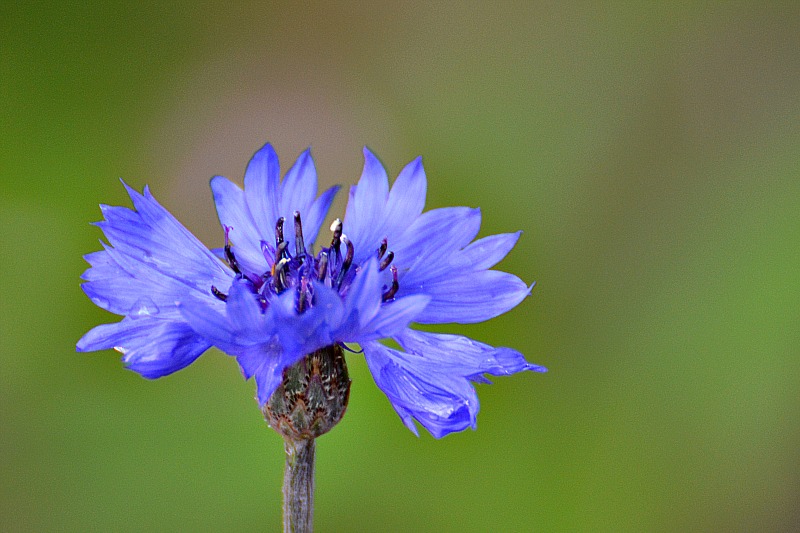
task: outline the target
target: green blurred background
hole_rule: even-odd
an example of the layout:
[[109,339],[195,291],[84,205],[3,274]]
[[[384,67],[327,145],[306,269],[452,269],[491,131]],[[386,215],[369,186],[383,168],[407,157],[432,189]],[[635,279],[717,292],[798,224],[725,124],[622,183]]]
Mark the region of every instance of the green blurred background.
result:
[[[159,200],[210,247],[222,242],[207,181],[216,173],[240,181],[248,157],[267,140],[273,142],[285,166],[311,144],[322,184],[353,184],[359,177],[365,143],[381,157],[393,177],[414,156],[423,155],[429,180],[428,208],[459,204],[484,208],[482,235],[524,229],[524,237],[500,267],[538,284],[532,297],[508,314],[485,324],[441,328],[519,350],[551,372],[497,379],[494,386],[480,386],[479,429],[444,438],[414,437],[404,428],[357,355],[348,358],[354,382],[349,412],[340,426],[318,444],[316,525],[319,531],[787,531],[800,529],[798,314],[800,310],[800,7],[792,3],[468,3],[341,6],[219,2],[83,5],[6,2],[0,8],[0,233],[5,260],[0,263],[0,529],[6,531],[279,530],[282,441],[266,427],[253,400],[254,384],[243,382],[234,362],[213,349],[185,371],[151,383],[122,368],[117,353],[76,354],[73,346],[85,330],[116,318],[94,307],[78,288],[84,254],[99,248],[98,203],[130,205],[118,177],[139,188],[148,182]],[[330,215],[343,213],[345,194],[341,194]]]

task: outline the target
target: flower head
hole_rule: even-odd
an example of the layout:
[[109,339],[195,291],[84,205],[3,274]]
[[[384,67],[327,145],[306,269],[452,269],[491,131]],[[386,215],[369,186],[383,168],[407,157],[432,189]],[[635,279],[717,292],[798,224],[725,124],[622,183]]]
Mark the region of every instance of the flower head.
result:
[[[544,371],[510,348],[494,348],[462,336],[422,332],[409,328],[410,323],[472,323],[486,320],[512,309],[528,295],[531,289],[513,274],[490,269],[514,247],[520,233],[489,236],[473,242],[480,227],[480,210],[460,206],[425,211],[426,179],[420,157],[405,166],[390,189],[386,172],[376,157],[365,148],[363,173],[357,185],[351,187],[344,222],[335,219],[323,247],[315,254],[313,246],[338,187],[317,194],[316,170],[309,152],[303,152],[281,181],[277,155],[268,143],[254,155],[245,172],[244,191],[221,175],[210,180],[224,236],[224,248],[211,252],[156,201],[146,186],[142,194],[125,185],[135,208],[101,206],[105,220],[97,223],[111,244],[85,257],[91,266],[84,274],[83,290],[97,306],[124,317],[121,322],[96,326],[77,343],[79,352],[113,348],[122,353],[126,366],[147,378],[158,378],[186,367],[213,345],[235,357],[246,379],[255,376],[258,402],[262,407],[280,384],[285,370],[308,354],[330,345],[359,344],[374,378],[408,428],[417,435],[414,419],[437,437],[475,426],[479,404],[472,382],[486,382],[485,374],[506,375],[525,370]],[[403,350],[388,348],[379,340],[393,338]]]

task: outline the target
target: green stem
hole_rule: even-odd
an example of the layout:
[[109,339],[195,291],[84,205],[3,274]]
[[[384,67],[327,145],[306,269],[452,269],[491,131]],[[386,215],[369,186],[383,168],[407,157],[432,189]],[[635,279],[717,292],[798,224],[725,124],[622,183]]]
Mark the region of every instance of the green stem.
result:
[[285,533],[310,533],[313,529],[314,464],[315,460],[315,439],[308,439],[290,440],[286,438],[285,443],[286,458],[283,489],[283,528]]

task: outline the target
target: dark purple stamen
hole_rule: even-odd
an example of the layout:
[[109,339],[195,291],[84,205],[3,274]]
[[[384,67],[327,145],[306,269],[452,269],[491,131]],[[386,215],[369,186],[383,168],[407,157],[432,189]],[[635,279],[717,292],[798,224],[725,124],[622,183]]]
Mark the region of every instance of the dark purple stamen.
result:
[[381,242],[380,246],[377,252],[377,256],[379,260],[383,258],[383,256],[386,252],[388,247],[388,241],[385,237]]
[[285,243],[283,230],[284,230],[284,224],[285,220],[284,217],[281,217],[277,220],[275,229],[276,239],[276,260],[283,257],[287,257],[288,255],[285,250],[287,245],[283,243]]
[[384,271],[392,262],[394,257],[394,253],[391,251],[389,251],[385,258],[380,262],[380,271]]
[[276,293],[279,294],[283,292],[287,287],[286,270],[289,260],[285,258],[283,258],[274,265],[274,270],[273,281]]
[[339,289],[345,276],[351,265],[354,255],[354,246],[350,240],[343,233],[341,240],[346,246],[346,254],[340,270],[337,277],[336,282],[336,288]]
[[305,258],[306,251],[305,249],[304,242],[301,219],[300,213],[295,210],[294,215],[295,238],[295,242],[296,256],[298,260],[302,262]]
[[391,286],[387,292],[383,294],[382,301],[385,302],[392,300],[399,289],[398,274],[397,268],[395,266],[391,266],[390,270],[392,274],[392,282]]
[[307,285],[308,283],[306,278],[302,278],[301,281],[298,300],[297,307],[297,311],[302,314],[305,310],[307,298]]
[[286,251],[288,244],[285,240],[277,246],[275,255],[276,259],[288,257],[288,253]]
[[327,273],[328,261],[328,253],[323,251],[320,256],[318,263],[318,269],[317,278],[320,282],[324,281],[325,277]]
[[234,254],[231,249],[230,245],[226,245],[224,250],[227,261],[232,270],[237,274],[242,274],[240,269],[237,261]]
[[227,301],[227,295],[218,290],[215,286],[211,285],[211,292],[215,297],[224,302]]
[[240,268],[233,252],[232,251],[230,242],[229,237],[229,233],[233,228],[229,226],[224,226],[225,235],[225,239],[224,252],[226,259],[231,269],[237,274],[241,274]]

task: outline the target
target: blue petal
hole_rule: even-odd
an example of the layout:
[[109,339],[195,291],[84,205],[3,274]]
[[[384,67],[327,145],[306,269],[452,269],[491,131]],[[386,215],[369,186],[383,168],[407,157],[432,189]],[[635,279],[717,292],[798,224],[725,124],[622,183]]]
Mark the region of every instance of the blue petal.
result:
[[475,428],[479,404],[474,389],[466,379],[435,372],[428,366],[416,366],[412,359],[407,358],[400,352],[387,348],[375,341],[362,344],[368,365],[377,385],[386,395],[406,426],[417,435],[413,422],[414,418],[435,437],[440,438],[449,433],[463,430],[469,427]]
[[456,335],[429,333],[407,329],[394,337],[407,353],[419,356],[443,373],[462,376],[473,380],[485,373],[498,376],[511,374],[524,371],[546,372],[544,367],[528,363],[522,354],[509,348],[495,348],[466,337]]
[[445,277],[481,271],[490,268],[503,259],[516,243],[522,232],[489,236],[474,242],[463,249],[449,252],[439,261],[422,263],[418,266],[412,265],[411,269],[402,279],[402,286],[426,285]]
[[[146,314],[168,316],[177,315],[176,302],[191,294],[195,297],[211,298],[210,285],[227,283],[227,280],[209,276],[197,279],[188,278],[184,279],[181,272],[175,273],[165,265],[161,265],[160,269],[143,262],[139,258],[124,253],[117,249],[106,247],[105,253],[118,268],[114,275],[90,276],[90,281],[81,285],[84,291],[96,305],[119,315],[141,314],[144,305]],[[109,265],[100,272],[107,274],[112,274]]]
[[257,387],[257,400],[260,407],[263,407],[267,402],[275,390],[280,384],[282,380],[283,370],[287,367],[296,362],[296,360],[283,360],[276,356],[266,357],[266,362],[256,371],[255,376]]
[[335,342],[334,332],[342,322],[343,310],[341,300],[335,291],[320,284],[314,284],[314,305],[306,309],[302,314],[296,311],[296,294],[292,291],[286,291],[281,295],[271,300],[266,316],[267,321],[276,325],[277,337],[281,348],[288,359],[296,360],[302,356]]
[[[85,281],[92,281],[119,276],[126,276],[127,274],[120,266],[116,264],[107,252],[104,250],[85,255],[84,258],[91,266],[80,277]],[[105,243],[100,242],[105,248]]]
[[375,317],[381,305],[382,299],[382,289],[383,285],[377,259],[373,257],[362,267],[350,286],[344,300],[344,319],[342,329],[340,333],[341,338],[352,339],[363,329],[365,325]]
[[400,238],[390,242],[390,247],[395,253],[396,263],[401,272],[401,292],[411,284],[421,284],[444,271],[450,271],[450,256],[471,242],[479,231],[481,218],[480,210],[464,207],[450,207],[437,209],[426,212],[414,221]]
[[129,231],[142,230],[146,230],[148,227],[137,212],[127,207],[114,206],[103,204],[99,206],[105,220],[109,223],[120,227]]
[[315,166],[309,150],[305,150],[298,158],[295,163],[286,174],[281,185],[280,212],[282,216],[293,215],[293,211],[300,211],[301,215],[305,217],[316,197],[317,191],[317,176]]
[[315,241],[326,215],[335,196],[341,187],[333,186],[325,191],[312,205],[308,213],[303,213],[303,229],[307,249]]
[[264,325],[265,320],[256,295],[251,291],[249,282],[238,279],[231,285],[226,302],[226,312],[232,329],[244,332],[248,332]]
[[274,228],[279,215],[278,209],[279,203],[279,176],[280,170],[277,156],[272,146],[268,143],[253,156],[248,165],[244,177],[246,202],[259,234],[263,236],[274,236]]
[[286,358],[281,350],[274,351],[270,348],[275,345],[267,344],[249,347],[236,357],[246,379],[255,376],[257,387],[257,400],[260,406],[264,405],[281,382],[283,370],[296,361]]
[[[383,216],[386,220],[387,227],[397,227],[406,228],[410,222],[419,217],[424,208],[426,196],[427,183],[421,156],[407,165],[400,173],[392,186]],[[387,234],[396,233],[387,229]]]
[[[164,259],[169,265],[180,266],[186,275],[204,276],[213,273],[222,274],[226,271],[222,265],[207,248],[165,209],[155,199],[150,193],[149,188],[145,186],[143,196],[125,184],[137,212],[145,226],[150,230],[145,236],[149,238],[151,246],[158,243],[172,250],[168,257],[162,258],[153,257],[154,262]],[[176,261],[180,261],[180,265],[175,265]]]
[[528,287],[518,277],[508,273],[491,270],[476,272],[468,272],[455,276],[441,278],[435,281],[425,284],[423,288],[411,287],[409,291],[417,290],[432,297],[431,301],[425,309],[415,320],[420,323],[472,323],[484,321],[504,313],[516,306],[528,296],[532,287]]
[[189,365],[211,346],[210,342],[197,335],[184,321],[166,320],[154,318],[141,318],[137,320],[126,318],[120,322],[97,326],[88,332],[77,344],[77,350],[83,352],[113,348],[124,354],[123,359],[128,368],[147,378],[152,379],[168,375]]
[[[277,346],[277,339],[272,343],[268,342],[263,345],[256,345],[244,348],[239,354],[235,356],[244,377],[247,381],[260,370],[263,365],[267,363],[271,353],[269,349],[271,345]],[[276,354],[280,354],[279,350]]]
[[454,262],[454,268],[460,268],[474,270],[479,270],[488,269],[492,267],[502,260],[513,248],[516,244],[522,232],[520,231],[513,233],[492,235],[478,240],[470,244],[460,252]]
[[365,341],[391,337],[403,330],[420,315],[430,301],[430,297],[426,295],[411,295],[382,304],[378,313],[363,329],[361,333],[352,341],[360,343]]
[[100,206],[106,220],[99,223],[113,247],[104,244],[105,250],[86,256],[93,266],[84,273],[83,278],[88,281],[82,287],[95,304],[114,313],[134,318],[153,317],[172,320],[179,318],[175,302],[188,298],[215,300],[209,291],[212,285],[225,289],[234,274],[216,258],[167,211],[154,199],[146,187],[143,195],[125,185],[137,211],[122,207]]
[[278,211],[271,230],[266,240],[270,240],[274,233],[274,225],[279,217],[283,217],[285,222],[284,238],[291,253],[295,253],[295,243],[294,212],[300,212],[306,248],[307,250],[313,242],[312,236],[316,235],[318,228],[311,227],[315,222],[306,220],[308,214],[311,210],[316,196],[317,186],[316,170],[308,149],[298,157],[292,168],[288,171],[281,184],[278,205]]
[[160,314],[168,316],[177,314],[173,293],[166,291],[143,280],[130,277],[117,276],[93,281],[82,284],[81,288],[94,304],[101,308],[118,315],[139,314]]
[[145,196],[141,195],[125,185],[138,211],[120,207],[100,206],[106,220],[97,224],[117,251],[128,254],[156,270],[173,277],[181,277],[188,280],[208,280],[219,285],[233,274],[206,248],[145,190]]
[[365,160],[362,174],[357,186],[352,187],[346,211],[344,226],[344,231],[356,246],[355,262],[360,263],[376,250],[383,236],[384,217],[383,212],[388,198],[389,190],[388,179],[385,169],[378,159],[365,147],[363,151]]
[[232,327],[224,311],[224,305],[221,301],[219,305],[208,305],[207,302],[195,299],[188,299],[177,305],[181,315],[191,328],[198,334],[229,355],[235,355],[243,348],[242,339],[237,334],[236,330]]
[[215,176],[210,183],[219,219],[222,226],[231,228],[229,237],[233,245],[233,250],[238,261],[247,272],[260,273],[268,269],[267,263],[261,251],[260,244],[262,239],[249,212],[245,198],[245,194],[238,186],[222,176]]
[[274,332],[265,331],[258,335],[260,342],[247,346],[237,348],[236,356],[245,378],[255,375],[258,386],[258,400],[261,405],[266,402],[279,383],[284,369],[309,353],[336,342],[331,333],[339,326],[343,310],[341,300],[336,292],[320,284],[314,284],[313,306],[301,314],[296,312],[294,295],[288,291],[279,297],[272,300],[270,308],[264,317],[264,323],[275,325]]
[[87,254],[83,256],[84,260],[88,263],[93,267],[99,268],[109,266],[117,267],[112,259],[108,255],[105,251],[101,250]]

